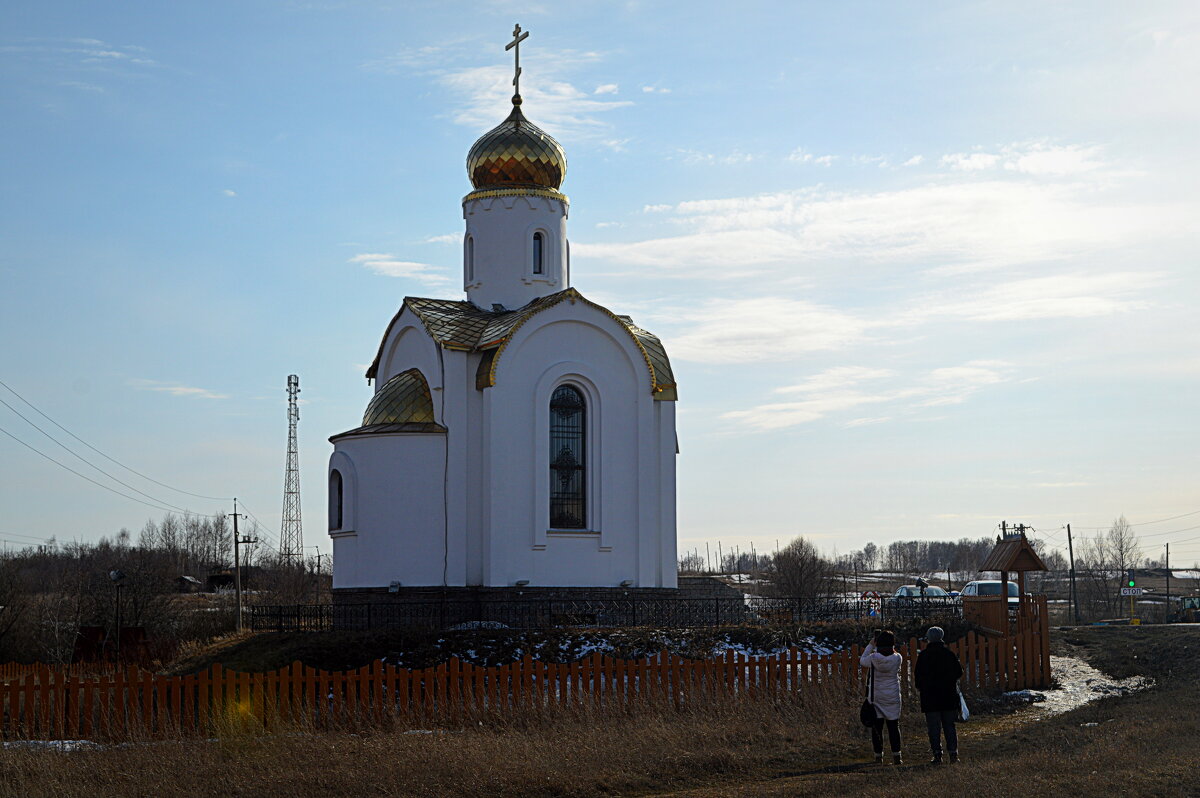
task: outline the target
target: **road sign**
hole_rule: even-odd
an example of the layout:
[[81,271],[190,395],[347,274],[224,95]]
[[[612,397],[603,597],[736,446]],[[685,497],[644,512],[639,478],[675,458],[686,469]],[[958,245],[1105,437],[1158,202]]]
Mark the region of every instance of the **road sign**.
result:
[[1121,590],[1121,596],[1138,596],[1143,595],[1145,589],[1134,587],[1123,587]]

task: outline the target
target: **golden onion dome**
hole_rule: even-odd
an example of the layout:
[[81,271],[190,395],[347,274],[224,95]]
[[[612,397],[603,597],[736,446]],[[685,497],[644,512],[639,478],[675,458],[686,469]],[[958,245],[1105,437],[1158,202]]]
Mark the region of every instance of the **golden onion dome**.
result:
[[409,424],[413,423],[430,424],[434,422],[434,412],[430,389],[423,375],[418,369],[413,368],[394,376],[379,388],[369,403],[364,415],[363,427],[381,424]]
[[513,96],[513,111],[501,124],[478,139],[469,152],[467,158],[467,170],[475,190],[513,189],[528,188],[557,191],[565,176],[567,164],[565,152],[556,140],[526,119],[521,110],[521,96]]

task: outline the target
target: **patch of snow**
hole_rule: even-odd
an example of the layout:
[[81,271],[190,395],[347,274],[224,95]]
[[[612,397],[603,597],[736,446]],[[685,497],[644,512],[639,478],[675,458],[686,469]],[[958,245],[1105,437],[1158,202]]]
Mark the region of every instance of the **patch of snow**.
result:
[[3,749],[32,749],[53,750],[68,752],[101,747],[97,743],[87,740],[15,740],[2,743]]
[[1173,579],[1185,579],[1200,580],[1200,571],[1194,570],[1186,570],[1182,571],[1178,570],[1172,570],[1171,575]]
[[451,631],[484,629],[508,629],[509,627],[501,622],[493,621],[468,621],[448,627]]

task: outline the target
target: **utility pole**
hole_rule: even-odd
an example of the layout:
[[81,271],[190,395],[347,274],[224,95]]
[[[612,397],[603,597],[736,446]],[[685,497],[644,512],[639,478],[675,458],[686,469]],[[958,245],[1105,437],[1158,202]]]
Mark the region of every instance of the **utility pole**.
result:
[[1171,575],[1169,559],[1169,541],[1166,545],[1166,598],[1167,618],[1169,618],[1171,614],[1170,595],[1170,579]]
[[322,573],[321,560],[324,555],[317,546],[312,546],[316,553],[315,556],[316,560],[314,584],[314,604],[318,604],[320,600],[320,582]]
[[708,541],[706,541],[706,563],[707,569],[710,574],[712,573],[712,563],[711,558],[710,545]]
[[237,512],[236,498],[234,499],[233,526],[234,556],[235,564],[234,572],[235,590],[235,631],[241,632],[242,628],[242,596],[240,552],[240,545],[257,543],[258,541],[249,537],[241,538],[238,529],[238,519],[241,514]]
[[1076,625],[1080,624],[1080,618],[1076,587],[1076,576],[1074,559],[1073,554],[1073,542],[1071,528],[1069,522],[1066,526],[1068,538],[1069,558],[1069,573],[1070,581],[1069,594],[1072,616]]

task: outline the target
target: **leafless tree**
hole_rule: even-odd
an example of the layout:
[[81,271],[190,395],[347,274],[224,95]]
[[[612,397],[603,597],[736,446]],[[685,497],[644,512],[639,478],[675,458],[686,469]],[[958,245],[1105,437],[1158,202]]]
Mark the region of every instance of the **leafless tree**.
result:
[[820,553],[812,542],[802,536],[796,538],[784,547],[774,558],[774,592],[781,596],[810,598],[828,595],[832,587],[832,566]]

